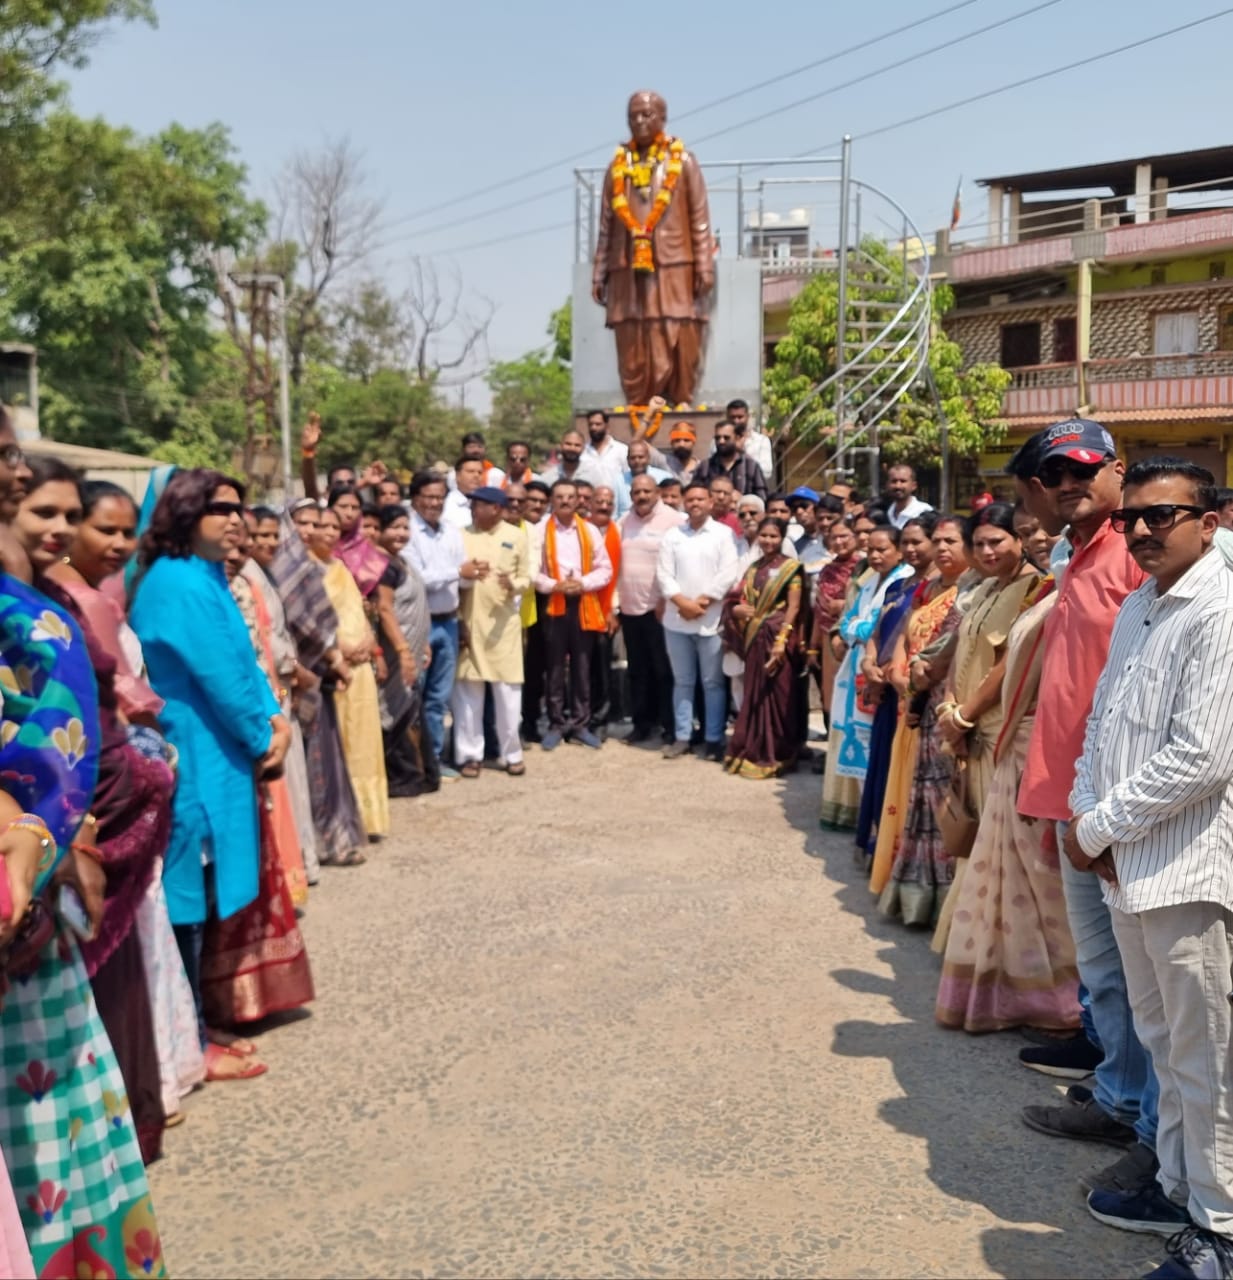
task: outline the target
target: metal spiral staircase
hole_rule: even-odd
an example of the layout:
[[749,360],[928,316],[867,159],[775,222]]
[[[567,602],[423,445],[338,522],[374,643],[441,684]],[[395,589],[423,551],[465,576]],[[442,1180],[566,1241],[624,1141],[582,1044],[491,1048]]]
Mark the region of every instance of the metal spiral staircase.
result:
[[[863,482],[867,475],[872,492],[878,491],[880,437],[897,405],[925,380],[932,324],[932,295],[928,245],[905,210],[881,189],[850,176],[850,146],[845,139],[842,169],[834,180],[840,184],[839,241],[832,268],[838,275],[838,315],[846,320],[838,328],[833,372],[813,385],[788,416],[776,436],[784,443],[789,487],[828,472],[836,480]],[[885,239],[862,236],[861,217],[899,232]],[[824,406],[833,425],[821,425],[817,411]],[[868,470],[857,465],[866,458]]]

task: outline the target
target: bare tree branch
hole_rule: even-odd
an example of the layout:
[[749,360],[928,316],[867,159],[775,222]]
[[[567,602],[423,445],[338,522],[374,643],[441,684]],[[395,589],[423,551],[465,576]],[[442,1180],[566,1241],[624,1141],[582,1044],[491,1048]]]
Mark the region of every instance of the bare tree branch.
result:
[[288,282],[288,337],[291,379],[297,386],[301,381],[308,339],[324,327],[323,303],[328,293],[368,260],[376,246],[383,203],[369,195],[360,155],[346,138],[327,143],[320,151],[295,153],[275,184],[275,234],[277,240],[295,245],[297,256],[293,276]]
[[[433,260],[416,257],[410,263],[411,280],[404,297],[413,319],[413,364],[420,381],[432,380],[442,384],[467,382],[479,373],[478,362],[473,359],[477,352],[486,354],[487,335],[496,308],[490,299],[479,297],[480,309],[473,311],[463,306],[463,287],[460,274],[452,267],[443,283]],[[444,371],[453,371],[455,376],[447,378],[441,376]],[[452,355],[442,353],[445,346],[452,348]]]

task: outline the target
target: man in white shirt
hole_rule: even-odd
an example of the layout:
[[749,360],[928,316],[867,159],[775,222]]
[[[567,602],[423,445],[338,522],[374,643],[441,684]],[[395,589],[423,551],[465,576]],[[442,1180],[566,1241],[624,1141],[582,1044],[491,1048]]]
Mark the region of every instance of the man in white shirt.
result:
[[[460,455],[464,458],[481,462],[482,476],[480,484],[500,487],[505,477],[505,472],[487,458],[485,439],[481,432],[468,432],[462,437]],[[452,490],[456,487],[456,466],[448,471],[447,476],[448,487]],[[470,505],[468,500],[467,506],[469,519],[469,509]]]
[[909,521],[933,508],[915,496],[918,485],[915,470],[910,464],[894,464],[887,473],[886,493],[894,500],[887,513],[890,523],[901,531]]
[[461,531],[472,524],[471,494],[484,485],[484,468],[482,459],[468,458],[464,456],[458,460],[454,469],[455,487],[448,491],[443,511],[445,521]]
[[1126,470],[1121,508],[1110,517],[1135,561],[1151,579],[1125,599],[1114,625],[1106,664],[1097,686],[1069,803],[1073,816],[1061,844],[1073,868],[1099,875],[1122,961],[1136,1033],[1150,1055],[1159,1085],[1158,1180],[1129,1191],[1094,1190],[1087,1203],[1097,1219],[1130,1230],[1171,1235],[1168,1260],[1152,1277],[1233,1276],[1233,914],[1233,865],[1228,844],[1233,825],[1233,577],[1213,543],[1218,524],[1215,481],[1207,470],[1180,458],[1154,457],[1136,463]]
[[667,744],[673,740],[672,676],[659,612],[663,606],[657,583],[658,556],[664,534],[682,523],[683,515],[660,501],[658,485],[649,473],[634,476],[631,486],[632,508],[620,521],[622,543],[618,585],[620,627],[626,650],[633,727],[628,743],[647,741],[658,728]]
[[627,468],[628,447],[610,435],[607,413],[602,410],[593,410],[587,414],[587,426],[589,438],[584,454],[586,460],[602,471],[615,493]]
[[719,633],[722,598],[735,582],[738,571],[736,543],[731,531],[711,519],[711,495],[705,482],[695,481],[686,486],[684,497],[687,522],[664,534],[657,565],[657,586],[665,601],[663,624],[674,681],[673,697],[676,740],[663,751],[666,759],[687,755],[692,734],[695,683],[700,673],[704,696],[704,757],[719,761],[723,759],[723,734],[726,715],[726,693],[722,668],[722,642]]
[[[473,581],[480,571],[474,562],[467,562],[460,530],[443,518],[447,491],[446,480],[433,471],[421,471],[414,476],[410,488],[412,508],[410,540],[402,555],[419,573],[425,585],[430,619],[430,664],[424,677],[423,698],[425,724],[436,759],[442,759],[445,738],[444,715],[453,687],[459,648],[458,611],[460,577]],[[457,779],[457,771],[443,764],[440,771],[443,779]]]
[[[602,535],[596,527],[577,517],[577,488],[572,480],[560,479],[553,484],[551,494],[552,511],[545,524],[535,588],[547,598],[540,618],[543,626],[547,682],[546,705],[549,725],[541,744],[543,750],[554,750],[566,737],[595,750],[603,745],[591,728],[591,669],[596,635],[606,629],[599,593],[612,579],[612,567]],[[569,666],[568,689],[566,678],[567,658]]]

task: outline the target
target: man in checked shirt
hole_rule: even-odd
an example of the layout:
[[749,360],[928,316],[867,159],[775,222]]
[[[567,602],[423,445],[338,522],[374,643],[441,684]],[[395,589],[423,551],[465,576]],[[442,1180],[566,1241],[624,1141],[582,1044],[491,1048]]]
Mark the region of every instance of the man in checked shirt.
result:
[[1099,680],[1071,795],[1072,820],[1064,832],[1063,851],[1075,869],[1092,871],[1101,879],[1123,965],[1136,1031],[1152,1060],[1159,1084],[1158,1181],[1130,1191],[1095,1189],[1087,1200],[1092,1215],[1113,1226],[1168,1235],[1168,1259],[1151,1277],[1233,1278],[1233,832],[1233,577],[1214,541],[1218,524],[1215,483],[1209,471],[1181,459],[1157,457],[1133,464],[1125,475],[1122,505],[1110,518],[1149,581],[1127,598],[1116,620],[1104,673]]

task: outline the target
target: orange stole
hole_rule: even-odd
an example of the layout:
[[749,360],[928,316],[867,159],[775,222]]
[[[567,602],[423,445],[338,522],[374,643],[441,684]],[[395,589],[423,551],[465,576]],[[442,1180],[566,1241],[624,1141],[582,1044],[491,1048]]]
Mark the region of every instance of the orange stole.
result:
[[621,539],[620,532],[615,521],[610,521],[604,532],[605,545],[612,567],[612,577],[609,583],[597,593],[605,623],[611,619],[613,598],[615,593],[619,571],[621,555]]
[[[597,592],[583,592],[579,600],[579,618],[582,631],[606,631],[604,615]],[[545,533],[544,550],[544,559],[547,572],[554,582],[561,580],[556,548],[555,517],[549,517]],[[575,525],[580,546],[582,575],[592,572],[593,554],[586,523],[576,518]],[[566,611],[565,597],[556,591],[549,596],[548,617],[562,617]]]

